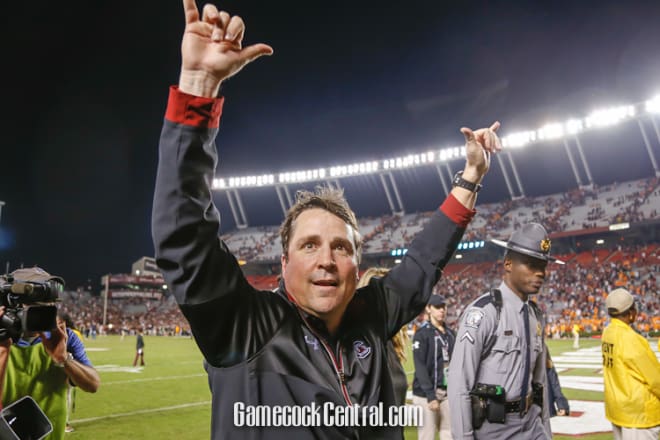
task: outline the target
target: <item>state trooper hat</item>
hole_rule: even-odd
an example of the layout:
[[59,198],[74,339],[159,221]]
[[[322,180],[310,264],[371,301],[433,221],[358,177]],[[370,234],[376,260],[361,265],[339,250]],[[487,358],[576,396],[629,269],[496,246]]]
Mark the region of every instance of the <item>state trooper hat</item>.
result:
[[634,299],[632,295],[625,289],[621,288],[617,288],[608,294],[606,301],[606,308],[610,314],[618,315],[623,313],[632,307],[634,303]]
[[507,242],[495,239],[489,240],[495,244],[513,251],[539,259],[560,264],[565,264],[564,262],[550,255],[551,241],[549,240],[547,232],[543,226],[537,223],[528,223],[518,230],[514,231]]
[[444,296],[436,294],[432,294],[429,300],[428,305],[433,306],[437,306],[435,307],[441,306],[446,304],[446,300]]

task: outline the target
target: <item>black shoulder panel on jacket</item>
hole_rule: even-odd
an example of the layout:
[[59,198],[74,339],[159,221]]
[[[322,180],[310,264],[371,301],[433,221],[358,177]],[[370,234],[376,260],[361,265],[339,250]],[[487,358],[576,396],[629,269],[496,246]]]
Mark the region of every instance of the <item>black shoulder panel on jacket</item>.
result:
[[493,302],[493,297],[489,294],[483,296],[476,301],[473,305],[473,307],[477,307],[482,308],[489,304]]

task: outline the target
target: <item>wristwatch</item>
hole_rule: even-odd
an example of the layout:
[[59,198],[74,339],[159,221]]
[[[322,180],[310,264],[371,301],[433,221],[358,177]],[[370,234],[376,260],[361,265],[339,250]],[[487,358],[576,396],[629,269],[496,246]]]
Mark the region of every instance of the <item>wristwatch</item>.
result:
[[67,352],[67,356],[66,356],[64,361],[60,363],[56,362],[54,362],[54,365],[58,367],[63,368],[65,367],[67,363],[74,360],[74,358],[71,352]]
[[478,193],[481,189],[482,185],[477,183],[471,182],[466,180],[462,177],[463,171],[458,171],[454,176],[452,183],[452,187],[460,187],[474,193]]

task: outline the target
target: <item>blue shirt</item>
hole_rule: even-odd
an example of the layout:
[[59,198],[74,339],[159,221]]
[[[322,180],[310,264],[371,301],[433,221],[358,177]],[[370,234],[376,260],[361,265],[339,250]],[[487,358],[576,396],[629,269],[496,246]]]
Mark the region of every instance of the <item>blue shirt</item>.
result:
[[[85,365],[92,367],[93,365],[87,356],[83,342],[81,340],[75,332],[69,328],[66,329],[68,337],[66,351],[72,353],[75,360]],[[41,337],[38,337],[31,341],[28,341],[21,338],[13,345],[20,347],[25,347],[38,344],[42,342]],[[51,332],[43,332],[49,340],[50,338]]]

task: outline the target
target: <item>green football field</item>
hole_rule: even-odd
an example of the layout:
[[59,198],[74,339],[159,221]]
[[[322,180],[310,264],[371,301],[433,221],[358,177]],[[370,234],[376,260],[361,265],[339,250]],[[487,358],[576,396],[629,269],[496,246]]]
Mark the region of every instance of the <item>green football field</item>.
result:
[[[202,367],[202,358],[193,340],[188,338],[158,337],[145,336],[145,368],[131,368],[135,350],[135,337],[128,336],[122,341],[117,335],[84,340],[91,359],[100,372],[102,385],[96,394],[88,394],[78,390],[76,394],[76,406],[71,420],[76,431],[67,435],[67,439],[76,440],[128,439],[162,440],[167,439],[208,439],[210,435],[210,396],[205,373]],[[602,400],[601,392],[564,389],[567,399]],[[550,340],[549,345],[553,356],[571,350],[572,341],[567,340],[555,341]],[[573,369],[559,375],[572,374],[586,376],[598,374],[592,369],[581,370]],[[593,440],[611,438],[611,434],[582,435],[578,438]],[[415,427],[406,430],[406,440],[417,439]],[[598,346],[598,340],[581,340],[581,347]],[[405,370],[410,372],[409,381],[412,381],[412,364],[410,355]],[[554,436],[558,439],[576,438],[569,436]]]

